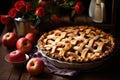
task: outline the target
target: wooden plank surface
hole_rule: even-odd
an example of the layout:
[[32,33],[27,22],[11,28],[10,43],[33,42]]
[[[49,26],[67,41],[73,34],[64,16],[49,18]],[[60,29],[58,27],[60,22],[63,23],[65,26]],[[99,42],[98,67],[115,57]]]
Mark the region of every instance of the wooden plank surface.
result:
[[2,46],[3,48],[0,47],[0,80],[6,80],[10,77],[11,73],[12,69],[11,71],[12,65],[7,63],[8,62],[5,62],[4,58],[7,53],[8,55],[8,53],[5,48],[5,47]]
[[3,32],[0,37],[0,80],[19,80],[21,74],[22,68],[17,69],[13,66],[14,65],[5,61],[5,56],[11,52],[11,50],[6,48],[2,43],[1,41],[2,37],[7,31],[6,30],[7,30],[5,26],[5,29],[4,28]]
[[[4,46],[1,44],[1,40],[0,41],[0,80],[120,80],[120,50],[119,50],[115,53],[118,53],[102,66],[98,70],[89,72],[81,72],[78,76],[74,77],[71,77],[61,76],[50,73],[48,69],[46,67],[43,73],[37,76],[33,76],[28,73],[26,69],[26,66],[20,67],[22,68],[17,68],[13,67],[13,65],[9,63],[7,63],[4,59],[5,55],[9,54],[10,50],[9,50]],[[1,36],[0,38],[1,39]]]

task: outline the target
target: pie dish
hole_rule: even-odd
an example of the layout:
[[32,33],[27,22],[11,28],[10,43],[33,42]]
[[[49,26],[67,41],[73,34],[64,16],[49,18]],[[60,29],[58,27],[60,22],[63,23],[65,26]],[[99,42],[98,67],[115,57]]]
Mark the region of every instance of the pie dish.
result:
[[54,61],[57,60],[56,62],[62,61],[63,62],[71,64],[72,63],[79,64],[88,63],[96,61],[100,61],[100,60],[105,58],[112,54],[113,51],[115,46],[115,41],[112,35],[111,35],[107,33],[102,30],[92,26],[70,26],[66,27],[61,27],[45,33],[39,38],[38,43],[38,47],[43,56],[44,56],[50,59],[54,59]]

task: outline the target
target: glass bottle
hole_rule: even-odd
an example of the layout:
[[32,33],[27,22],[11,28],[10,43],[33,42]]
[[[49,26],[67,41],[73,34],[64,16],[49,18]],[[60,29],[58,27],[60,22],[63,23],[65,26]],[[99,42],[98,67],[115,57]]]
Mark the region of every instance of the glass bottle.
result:
[[92,0],[90,1],[89,10],[89,15],[92,19],[93,17],[94,12],[93,14],[94,11],[96,0]]
[[104,8],[104,2],[101,0],[96,0],[95,7],[93,15],[93,21],[97,23],[102,23],[104,19],[105,15],[104,17],[105,13]]

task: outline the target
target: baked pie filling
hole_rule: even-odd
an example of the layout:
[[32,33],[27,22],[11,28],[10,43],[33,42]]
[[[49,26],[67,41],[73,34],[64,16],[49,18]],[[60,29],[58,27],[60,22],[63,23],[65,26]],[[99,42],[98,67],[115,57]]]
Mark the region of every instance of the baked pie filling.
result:
[[100,59],[108,55],[112,52],[115,45],[114,38],[113,39],[112,35],[108,34],[101,30],[91,26],[72,26],[68,27],[61,27],[56,29],[43,34],[39,39],[38,41],[38,45],[42,52],[46,55],[55,59],[62,60],[60,61],[75,62],[88,62]]

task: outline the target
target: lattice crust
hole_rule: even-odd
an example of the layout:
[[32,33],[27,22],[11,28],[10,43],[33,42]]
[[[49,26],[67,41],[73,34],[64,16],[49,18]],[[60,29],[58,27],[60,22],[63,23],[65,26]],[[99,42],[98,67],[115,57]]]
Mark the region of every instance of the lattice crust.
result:
[[72,27],[62,27],[51,31],[42,35],[38,41],[38,45],[43,52],[44,53],[49,56],[53,58],[58,59],[63,61],[72,62],[87,62],[97,60],[102,58],[106,56],[110,53],[111,53],[115,45],[114,39],[111,35],[104,32],[103,31],[93,27],[85,26],[76,26]]

